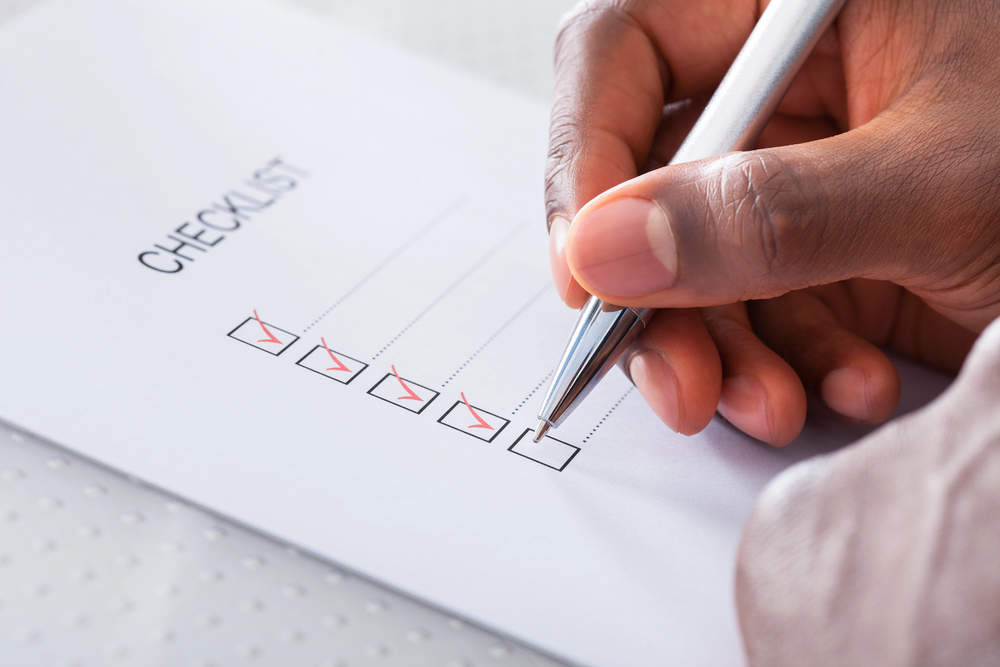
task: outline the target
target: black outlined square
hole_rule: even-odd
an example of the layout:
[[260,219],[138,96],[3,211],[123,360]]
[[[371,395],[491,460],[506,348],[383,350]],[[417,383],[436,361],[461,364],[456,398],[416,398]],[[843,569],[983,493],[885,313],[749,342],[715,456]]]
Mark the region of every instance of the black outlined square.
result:
[[278,357],[299,339],[298,336],[263,321],[254,316],[248,318],[242,323],[226,335],[227,336]]
[[580,448],[545,435],[539,443],[534,443],[532,439],[533,433],[532,429],[526,429],[522,434],[507,450],[558,471],[562,472],[579,452]]
[[394,371],[385,375],[376,385],[369,389],[367,393],[406,410],[418,414],[422,413],[440,393],[399,376]]
[[331,349],[325,345],[317,345],[295,363],[299,366],[305,368],[323,376],[346,385],[350,383],[367,368],[368,364]]
[[462,400],[457,401],[437,422],[490,444],[510,422],[504,418],[471,405],[466,401],[464,395]]

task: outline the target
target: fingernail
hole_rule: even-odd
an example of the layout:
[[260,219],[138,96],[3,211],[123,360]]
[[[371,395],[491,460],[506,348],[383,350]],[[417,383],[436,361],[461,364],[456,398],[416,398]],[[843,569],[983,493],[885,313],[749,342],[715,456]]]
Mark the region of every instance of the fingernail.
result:
[[826,375],[821,384],[821,394],[823,399],[830,408],[843,415],[862,421],[868,421],[872,419],[873,411],[871,406],[870,385],[864,372],[856,367],[843,367],[835,370]]
[[679,432],[679,416],[677,378],[659,353],[651,352],[640,352],[631,357],[628,364],[628,374],[647,402],[664,423],[675,432]]
[[566,301],[572,278],[565,252],[566,242],[570,224],[566,217],[556,216],[552,218],[549,230],[549,257],[553,279],[557,292],[562,300]]
[[726,420],[745,433],[759,440],[770,443],[774,440],[773,420],[771,416],[766,392],[762,384],[752,376],[741,375],[723,380],[718,411]]
[[668,220],[660,207],[649,199],[627,197],[616,199],[589,212],[574,225],[569,248],[569,259],[585,287],[604,294],[626,297],[637,297],[669,288],[675,280],[678,262],[676,248]]

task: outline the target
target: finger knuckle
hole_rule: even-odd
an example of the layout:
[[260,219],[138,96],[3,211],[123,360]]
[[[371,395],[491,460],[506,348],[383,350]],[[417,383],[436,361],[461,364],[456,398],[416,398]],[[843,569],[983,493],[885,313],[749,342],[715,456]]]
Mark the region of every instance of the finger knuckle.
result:
[[591,28],[603,10],[601,6],[603,3],[592,0],[585,0],[578,3],[561,17],[557,30],[554,46],[557,64],[561,56],[578,41],[581,35],[585,35]]
[[545,175],[545,200],[547,221],[558,213],[570,218],[587,200],[599,193],[592,187],[580,188],[581,184],[596,180],[609,187],[622,179],[604,178],[602,165],[616,163],[622,158],[596,141],[595,136],[608,135],[596,119],[594,109],[607,104],[595,98],[610,85],[595,72],[595,63],[602,63],[617,49],[623,32],[636,24],[634,13],[650,0],[587,0],[578,4],[563,17],[558,30],[555,51],[555,97],[550,122],[549,144]]
[[731,239],[734,246],[731,250],[756,263],[760,270],[773,278],[774,274],[791,274],[815,261],[828,202],[822,182],[810,171],[785,161],[773,152],[764,150],[734,156],[731,164],[725,165],[716,191],[709,190],[708,208],[716,226],[722,230],[722,238]]
[[556,66],[564,59],[572,59],[578,55],[580,48],[593,49],[598,47],[602,42],[606,42],[610,31],[614,30],[624,22],[630,21],[634,7],[637,3],[633,0],[583,0],[562,16],[557,29],[555,44]]

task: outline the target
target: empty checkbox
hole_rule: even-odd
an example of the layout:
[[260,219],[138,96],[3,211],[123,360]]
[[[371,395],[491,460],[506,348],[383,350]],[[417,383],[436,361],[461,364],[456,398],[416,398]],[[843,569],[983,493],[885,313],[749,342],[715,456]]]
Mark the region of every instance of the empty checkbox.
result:
[[530,428],[526,430],[508,450],[523,457],[534,461],[558,471],[563,471],[581,449],[559,440],[546,436],[538,443],[532,441],[533,432]]

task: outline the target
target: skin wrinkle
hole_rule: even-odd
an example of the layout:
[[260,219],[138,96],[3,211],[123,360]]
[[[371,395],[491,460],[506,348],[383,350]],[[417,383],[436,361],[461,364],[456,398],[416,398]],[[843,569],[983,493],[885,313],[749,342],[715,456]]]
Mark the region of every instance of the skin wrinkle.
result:
[[[958,282],[961,277],[955,274],[966,273],[966,267],[955,267],[952,273],[944,275],[938,282],[944,281],[946,285],[939,287],[917,288],[907,287],[907,290],[923,299],[935,310],[953,316],[957,314],[973,314],[977,311],[990,309],[1000,303],[1000,296],[997,292],[1000,285],[1000,268],[992,264],[989,269],[971,277],[964,277],[964,282]],[[975,298],[978,293],[984,293],[983,298]],[[944,306],[942,302],[954,302]]]
[[[955,188],[948,181],[953,179],[945,179],[937,174],[943,169],[948,169],[947,165],[943,166],[937,164],[931,165],[922,163],[911,167],[911,179],[896,179],[890,188],[888,183],[882,186],[891,204],[897,201],[917,201],[931,199],[943,199],[940,194],[946,192],[953,192]],[[904,271],[894,270],[893,275],[879,277],[889,277],[904,283],[925,280],[926,270],[934,267],[927,267],[923,270],[919,269],[909,277]],[[933,236],[930,229],[923,229],[918,233],[911,234],[911,244],[919,243],[921,238]],[[917,221],[937,217],[925,214],[916,216]],[[935,256],[954,257],[954,253],[935,253]],[[885,224],[880,218],[877,225],[881,226]],[[906,162],[904,150],[904,154],[900,161]],[[932,210],[940,207],[930,204]],[[889,171],[890,167],[879,171]],[[922,206],[917,205],[917,213]]]
[[[858,127],[868,122],[886,109],[890,108],[892,100],[901,98],[906,94],[908,84],[917,78],[915,62],[903,65],[901,52],[905,50],[904,45],[896,46],[894,40],[899,40],[901,35],[908,35],[908,31],[902,29],[895,4],[881,4],[889,7],[888,16],[878,19],[878,11],[873,2],[869,7],[869,16],[857,24],[867,25],[869,32],[865,36],[864,42],[856,47],[851,43],[853,36],[843,31],[842,53],[855,55],[845,61],[845,74],[848,81],[855,81],[858,88],[865,88],[867,96],[847,97],[856,101],[849,106],[850,127]],[[842,25],[845,21],[845,13],[855,12],[862,13],[863,4],[857,3],[848,6],[838,19]],[[882,28],[881,40],[871,36],[877,26]],[[892,77],[884,76],[886,71],[897,73]],[[891,87],[904,86],[896,91]],[[892,56],[896,52],[899,62]],[[867,52],[866,57],[857,54]]]
[[[723,227],[723,221],[732,219],[734,226],[747,231],[725,236],[744,240],[742,246],[736,249],[744,256],[759,257],[761,274],[795,274],[795,267],[812,261],[818,246],[815,238],[822,236],[823,219],[821,198],[805,198],[800,173],[790,165],[781,161],[768,151],[758,151],[741,158],[736,166],[725,169],[720,194],[707,200],[709,210],[717,202],[721,202],[722,208],[709,227]],[[757,238],[751,241],[746,240],[755,234]],[[801,254],[788,254],[797,249]]]
[[[620,9],[612,9],[597,12],[589,11],[579,15],[573,20],[584,23],[583,27],[571,26],[585,32],[588,26],[597,24],[599,19],[603,31],[619,33],[631,27],[645,35],[641,23],[635,20],[630,12]],[[602,50],[598,53],[596,49],[590,48],[590,57],[601,61],[604,66],[610,67],[622,55],[616,50]],[[616,79],[610,79],[620,97],[633,104],[640,104],[645,100],[631,99],[640,93],[626,88]],[[648,149],[648,142],[637,141],[635,146],[629,146],[637,158],[640,153],[644,154]],[[643,46],[659,63],[662,59],[654,45],[645,39]],[[665,96],[663,92],[669,86],[670,78],[664,79],[661,74],[659,91],[661,98]],[[620,24],[615,31],[604,23],[610,19],[615,20]],[[655,122],[648,132],[643,133],[644,138],[655,133],[656,126]],[[560,45],[563,33],[561,29],[557,42],[557,54],[561,51]],[[583,95],[584,110],[592,108],[587,102],[588,95]],[[592,89],[587,80],[583,80],[584,89],[589,93]],[[623,62],[620,67],[632,67],[632,62]],[[589,126],[589,118],[584,116],[584,125]],[[604,79],[601,84],[608,85],[608,80]],[[581,57],[577,52],[572,56]],[[669,67],[665,71],[669,74]]]
[[[559,67],[560,62],[586,57],[586,46],[601,42],[596,37],[580,40],[579,36],[595,26],[601,26],[601,35],[632,29],[642,31],[630,14],[585,6],[567,15],[562,22],[556,44],[557,73],[566,70],[569,76],[557,76],[556,91],[576,88],[584,92],[578,97],[557,97],[551,121],[551,140],[546,175],[546,219],[549,223],[554,216],[561,214],[571,220],[588,198],[598,192],[581,192],[581,167],[593,164],[621,164],[619,160],[592,155],[594,145],[603,146],[602,151],[620,145],[619,138],[612,128],[604,127],[589,114],[579,115],[577,106],[572,106],[567,102],[580,102],[583,109],[592,109],[594,95],[610,96],[629,106],[644,106],[646,95],[661,95],[664,83],[662,65],[658,65],[660,76],[657,85],[646,90],[633,90],[615,78],[602,77],[599,88],[587,78],[580,79],[576,70]],[[645,162],[649,144],[656,131],[658,119],[653,118],[646,129],[633,135],[626,143],[632,154],[633,170],[629,174],[609,173],[605,181],[607,187],[636,175],[634,165]],[[598,54],[606,71],[613,71],[615,61],[625,55],[613,50]],[[644,48],[647,57],[662,60],[653,45],[646,41]],[[569,211],[564,208],[563,194],[574,194],[576,200]],[[563,186],[569,184],[569,193],[563,193]],[[618,25],[608,25],[611,20]]]
[[[814,236],[815,240],[810,244],[803,244],[800,256],[792,258],[789,263],[793,266],[803,266],[817,261],[820,248],[827,230],[825,224],[816,224],[816,220],[829,221],[829,202],[825,184],[833,180],[832,174],[829,173],[824,177],[802,168],[802,165],[791,166],[787,161],[779,164],[780,174],[785,178],[783,190],[787,193],[790,185],[792,200],[790,205],[795,214],[793,219],[800,232],[808,226],[807,236]],[[807,196],[806,192],[812,192],[812,197]],[[792,249],[796,247],[794,240],[791,245]]]
[[[746,164],[743,175],[748,194],[739,207],[744,210],[749,209],[750,224],[744,222],[743,227],[752,229],[755,223],[760,227],[760,246],[763,252],[767,273],[773,273],[779,258],[779,240],[784,238],[784,232],[778,231],[785,226],[779,223],[780,214],[776,214],[770,200],[762,204],[763,192],[772,192],[768,188],[780,172],[773,172],[768,169],[767,162],[762,159],[755,161],[759,166],[759,171],[765,172],[765,177],[760,179],[754,179],[753,162]],[[757,180],[761,181],[759,187],[753,185]]]
[[[959,28],[969,17],[961,13],[956,14],[951,3],[936,3],[931,8],[933,15],[925,24],[929,37],[928,43],[934,42],[939,46],[936,52],[925,51],[926,65],[928,69],[942,69],[946,76],[941,77],[942,83],[949,78],[950,73],[960,73],[966,68],[959,66],[970,61],[969,55],[979,50],[979,45],[970,43],[970,37]],[[936,37],[943,32],[943,38]]]
[[[839,179],[843,187],[855,188],[853,173],[843,169],[839,161],[833,162],[832,156],[829,158],[821,158],[815,161],[815,172],[812,176],[810,184],[803,183],[799,186],[803,192],[809,191],[809,187],[823,195],[818,198],[816,218],[828,220],[833,213],[829,195],[830,189],[827,184]],[[831,255],[841,258],[854,258],[855,263],[860,259],[873,256],[877,237],[871,226],[865,225],[859,227],[864,232],[850,236],[833,234],[825,225],[816,232],[819,236],[813,253],[818,253],[819,247],[830,246],[836,249]],[[865,220],[870,216],[860,208],[855,217],[860,220]],[[817,261],[816,255],[806,258],[806,262]]]
[[[966,143],[957,148],[969,150],[978,158],[977,163],[982,165],[978,168],[972,170],[974,183],[972,192],[969,196],[978,196],[979,200],[969,202],[976,210],[979,215],[992,215],[986,202],[992,201],[1000,197],[1000,179],[996,179],[1000,172],[1000,142],[997,138],[994,126],[983,121],[979,121],[973,129]],[[991,101],[995,104],[1000,102],[1000,94]]]
[[[984,260],[982,270],[977,273],[968,270],[967,266],[960,265],[953,267],[951,271],[942,275],[934,281],[923,281],[926,286],[916,287],[906,286],[907,290],[919,295],[933,305],[943,302],[956,301],[948,304],[948,311],[970,312],[998,302],[1000,295],[993,294],[982,300],[973,299],[973,296],[994,284],[1000,279],[1000,268],[993,264],[987,266]],[[980,264],[979,258],[975,258],[970,261]],[[955,299],[960,295],[962,299]]]
[[[566,129],[567,136],[564,144],[557,148],[566,152],[570,156],[559,161],[557,168],[549,168],[546,178],[547,190],[550,194],[546,201],[547,216],[549,220],[556,215],[561,214],[571,220],[576,211],[566,214],[558,198],[563,194],[557,184],[566,179],[561,172],[568,171],[574,175],[569,179],[575,183],[570,192],[578,192],[580,188],[575,182],[580,180],[580,165],[594,163],[600,164],[603,160],[596,160],[593,156],[592,150],[594,141],[584,142],[582,146],[574,144],[578,138],[571,130]],[[573,208],[578,209],[586,202],[576,202]],[[605,178],[606,182],[613,179]]]
[[[992,132],[978,123],[976,127],[955,138],[942,147],[942,155],[938,158],[943,162],[947,161],[947,167],[957,174],[950,179],[957,182],[953,185],[949,183],[942,184],[942,190],[950,190],[952,209],[959,208],[964,229],[975,229],[975,220],[991,214],[989,203],[997,200],[1000,189],[996,152],[1000,150],[1000,146]],[[957,247],[965,249],[968,261],[976,257],[968,243]],[[966,157],[960,160],[952,155],[963,152]],[[984,227],[980,233],[985,234],[993,230]]]

